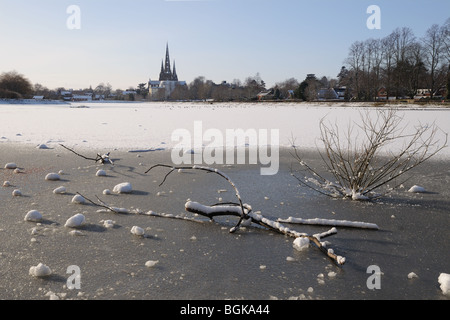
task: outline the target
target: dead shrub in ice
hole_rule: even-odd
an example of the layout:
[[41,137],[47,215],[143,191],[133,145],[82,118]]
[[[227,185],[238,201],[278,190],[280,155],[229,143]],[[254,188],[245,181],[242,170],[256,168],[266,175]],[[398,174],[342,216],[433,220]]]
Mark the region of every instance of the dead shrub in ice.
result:
[[361,123],[349,124],[347,128],[341,128],[336,124],[327,124],[323,118],[320,123],[321,136],[320,140],[323,145],[323,151],[319,150],[326,172],[322,173],[305,162],[295,146],[292,154],[306,173],[306,176],[299,176],[293,173],[292,174],[301,184],[325,195],[336,198],[349,198],[355,200],[366,200],[380,197],[374,191],[382,187],[388,192],[400,186],[405,180],[398,182],[397,179],[434,156],[447,145],[448,134],[444,133],[445,141],[439,141],[436,134],[441,130],[434,124],[420,124],[414,127],[408,125],[402,126],[403,117],[399,116],[393,108],[385,110],[376,110],[376,115],[368,111],[360,114]]

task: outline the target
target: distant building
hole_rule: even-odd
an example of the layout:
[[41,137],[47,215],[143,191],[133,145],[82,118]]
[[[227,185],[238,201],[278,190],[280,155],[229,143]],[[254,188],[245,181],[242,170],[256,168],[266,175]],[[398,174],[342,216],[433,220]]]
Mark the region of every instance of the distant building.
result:
[[158,81],[150,79],[148,83],[149,94],[152,99],[166,99],[170,96],[177,86],[186,86],[186,81],[180,81],[179,82],[174,60],[173,65],[173,70],[172,70],[170,61],[169,48],[167,43],[166,48],[166,52],[165,59],[161,63],[161,69]]

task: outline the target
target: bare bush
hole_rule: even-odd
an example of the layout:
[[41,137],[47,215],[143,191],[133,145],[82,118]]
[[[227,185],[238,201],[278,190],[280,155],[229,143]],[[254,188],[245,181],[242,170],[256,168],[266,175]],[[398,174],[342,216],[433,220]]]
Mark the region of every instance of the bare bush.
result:
[[0,98],[9,98],[16,99],[21,98],[28,95],[32,93],[32,86],[29,80],[22,75],[14,71],[10,72],[0,74]]
[[[420,124],[414,127],[412,133],[407,133],[407,126],[402,126],[403,118],[393,109],[382,110],[378,109],[375,117],[368,111],[361,113],[361,123],[349,124],[345,130],[340,130],[337,124],[327,124],[323,118],[320,122],[321,139],[324,149],[320,154],[330,179],[303,161],[298,149],[294,147],[293,155],[307,174],[304,178],[293,172],[293,176],[303,185],[328,196],[338,198],[350,198],[354,200],[366,200],[375,198],[398,187],[406,181],[398,178],[434,156],[446,146],[448,137],[445,132],[445,142],[439,141],[436,135],[440,129],[434,124],[430,125],[424,125]],[[384,186],[385,192],[380,194],[374,191]]]

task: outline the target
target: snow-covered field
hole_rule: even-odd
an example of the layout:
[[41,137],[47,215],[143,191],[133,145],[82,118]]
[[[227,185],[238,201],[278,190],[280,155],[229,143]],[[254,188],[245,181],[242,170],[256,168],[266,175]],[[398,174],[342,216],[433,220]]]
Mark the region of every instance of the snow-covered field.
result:
[[[0,104],[0,142],[8,141],[53,147],[60,143],[77,148],[91,148],[116,149],[128,151],[160,148],[169,149],[177,145],[180,139],[173,141],[172,135],[176,130],[183,129],[191,133],[193,146],[194,136],[200,134],[203,146],[212,143],[205,134],[211,129],[222,134],[224,145],[227,130],[249,130],[266,136],[268,143],[283,146],[291,146],[293,138],[296,145],[302,148],[316,148],[320,136],[319,122],[325,116],[330,123],[337,123],[339,127],[345,128],[350,121],[359,121],[360,111],[368,109],[374,111],[373,107],[366,108],[364,104],[307,104],[284,103],[280,104],[220,103],[209,104],[201,103],[74,103],[57,105],[22,104]],[[404,124],[413,128],[420,123],[423,125],[435,123],[444,132],[450,132],[450,110],[443,108],[424,108],[411,106],[399,108],[399,115],[404,116]],[[271,141],[271,130],[279,130],[279,141]],[[450,151],[447,147],[440,155],[449,155]],[[444,134],[440,131],[437,138],[444,139]],[[220,145],[222,141],[213,142]]]

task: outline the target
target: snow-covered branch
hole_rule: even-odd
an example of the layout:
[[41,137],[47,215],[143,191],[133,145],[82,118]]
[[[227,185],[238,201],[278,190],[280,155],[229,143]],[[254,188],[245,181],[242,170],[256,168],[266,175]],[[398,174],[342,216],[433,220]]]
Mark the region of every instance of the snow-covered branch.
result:
[[[332,228],[326,232],[312,236],[305,233],[300,233],[287,227],[283,226],[280,222],[269,219],[257,213],[251,212],[251,207],[247,204],[243,205],[246,209],[248,218],[244,221],[242,225],[249,225],[253,223],[271,230],[296,239],[302,238],[308,242],[314,243],[319,249],[321,251],[339,265],[343,265],[345,262],[345,258],[335,254],[332,249],[327,249],[321,240],[326,237],[336,234],[337,232],[336,228]],[[213,206],[206,206],[196,202],[189,201],[185,205],[186,211],[208,217],[208,218],[212,219],[216,216],[230,215],[233,216],[240,216],[240,208],[236,206],[225,205]]]

